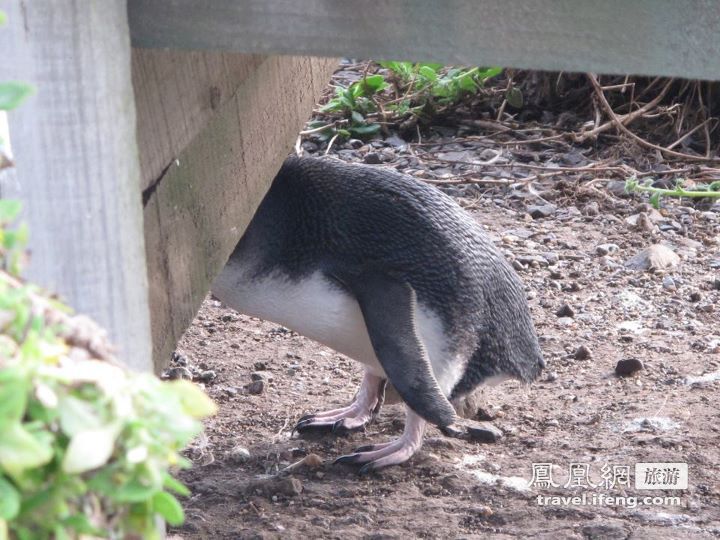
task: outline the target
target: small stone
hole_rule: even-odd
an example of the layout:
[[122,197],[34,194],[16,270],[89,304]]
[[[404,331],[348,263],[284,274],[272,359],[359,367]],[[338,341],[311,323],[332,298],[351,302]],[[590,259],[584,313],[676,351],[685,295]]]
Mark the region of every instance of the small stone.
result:
[[350,139],[347,143],[348,146],[353,149],[357,149],[361,148],[364,144],[362,140],[358,139]]
[[624,528],[618,525],[602,523],[591,524],[585,525],[582,529],[582,533],[585,540],[624,540],[628,538],[629,532]]
[[173,352],[171,357],[171,361],[175,364],[179,366],[187,366],[188,362],[186,357],[176,352]]
[[265,362],[261,361],[256,361],[254,364],[254,369],[258,371],[263,371],[267,369],[267,366]]
[[592,201],[583,207],[582,212],[584,215],[592,217],[599,215],[600,211],[599,205],[596,201]]
[[363,159],[364,163],[369,164],[380,164],[382,161],[380,155],[376,152],[368,152],[364,157]]
[[549,217],[553,215],[556,210],[556,206],[551,204],[547,204],[545,205],[531,205],[527,207],[527,212],[533,219],[537,219]]
[[604,243],[606,244],[601,244],[596,247],[596,253],[600,256],[604,256],[615,253],[619,250],[619,245],[612,243]]
[[575,313],[571,306],[569,304],[565,303],[555,312],[555,313],[557,317],[570,317],[570,318],[574,317]]
[[184,379],[185,380],[192,380],[193,376],[191,371],[187,368],[183,366],[179,366],[168,369],[165,374],[165,378],[172,380]]
[[659,244],[654,244],[639,252],[630,259],[626,261],[625,266],[633,270],[644,270],[652,272],[669,268],[676,266],[680,263],[680,258],[675,252],[665,245]]
[[217,376],[216,372],[213,370],[204,370],[206,371],[202,371],[199,375],[197,379],[203,382],[209,382],[215,379]]
[[251,455],[249,450],[243,446],[237,445],[230,450],[227,455],[228,460],[234,463],[245,463],[250,459]]
[[487,422],[479,422],[474,425],[467,426],[467,434],[470,441],[490,443],[498,442],[503,436],[503,432],[495,426]]
[[557,380],[558,379],[558,375],[555,371],[551,371],[549,372],[548,372],[544,380],[544,382],[553,382]]
[[517,271],[521,271],[525,270],[525,268],[522,263],[517,260],[513,260],[512,263],[513,268]]
[[576,350],[574,354],[574,358],[578,360],[585,360],[591,358],[592,355],[590,349],[585,345],[580,345]]
[[630,376],[639,371],[644,369],[644,365],[639,359],[633,358],[629,358],[627,359],[623,359],[618,362],[615,368],[616,375],[623,377]]
[[544,258],[548,265],[552,266],[558,263],[559,261],[559,257],[557,253],[553,252],[546,252],[548,253],[543,253],[542,256]]
[[257,380],[252,382],[246,386],[248,393],[255,395],[259,395],[263,393],[265,386],[265,382],[262,380]]
[[663,279],[662,284],[663,288],[667,290],[675,290],[676,288],[676,284],[674,280],[671,276],[665,276]]
[[699,302],[702,298],[702,296],[700,292],[695,291],[690,294],[690,301],[695,302]]
[[251,380],[254,381],[264,381],[268,382],[273,380],[273,377],[268,372],[262,371],[256,371],[252,373],[251,374]]
[[296,478],[285,478],[277,481],[277,488],[276,493],[291,497],[297,496],[301,494],[303,490],[302,484],[300,480]]

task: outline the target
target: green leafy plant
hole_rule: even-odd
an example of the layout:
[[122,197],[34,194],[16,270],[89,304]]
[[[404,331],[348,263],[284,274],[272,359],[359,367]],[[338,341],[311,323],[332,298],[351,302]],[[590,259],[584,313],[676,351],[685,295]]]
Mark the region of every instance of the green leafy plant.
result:
[[483,68],[478,67],[466,68],[451,67],[447,68],[435,63],[418,63],[391,61],[378,62],[383,67],[391,71],[396,77],[405,96],[399,105],[400,109],[409,107],[409,100],[414,100],[424,105],[429,100],[436,99],[441,104],[449,104],[457,102],[465,95],[473,95],[483,88],[487,80],[498,75],[502,72],[502,68],[497,67]]
[[625,189],[627,193],[638,192],[645,192],[650,194],[649,202],[656,209],[660,207],[660,201],[663,196],[683,198],[681,197],[696,198],[720,198],[720,181],[716,181],[706,185],[696,185],[690,190],[684,189],[682,179],[677,179],[674,189],[661,188],[652,186],[653,180],[649,179],[642,184],[634,177],[626,180]]
[[155,519],[158,515],[174,526],[183,522],[183,510],[173,494],[188,495],[188,490],[169,473],[170,468],[190,465],[178,452],[202,429],[199,419],[215,412],[215,404],[196,386],[188,381],[163,382],[150,374],[129,372],[104,354],[97,344],[103,333],[90,320],[69,315],[69,309],[15,275],[22,257],[24,235],[11,226],[21,208],[15,201],[0,200],[0,334],[0,540],[9,538],[26,539],[72,538],[81,535],[114,538],[137,535],[143,538],[158,538]]
[[346,127],[337,129],[336,133],[346,136],[352,136],[363,137],[375,134],[381,129],[377,123],[367,122],[366,115],[377,111],[377,106],[372,97],[383,90],[388,86],[382,75],[371,75],[354,82],[348,87],[336,87],[335,96],[331,99],[321,108],[321,112],[338,112],[343,114],[348,120]]

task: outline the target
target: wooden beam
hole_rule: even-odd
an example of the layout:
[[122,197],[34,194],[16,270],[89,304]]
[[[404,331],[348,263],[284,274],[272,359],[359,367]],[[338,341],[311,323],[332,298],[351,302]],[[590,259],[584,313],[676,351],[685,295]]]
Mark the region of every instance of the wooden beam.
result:
[[428,61],[452,64],[495,65],[506,67],[607,73],[661,75],[707,79],[720,78],[720,11],[716,0],[535,0],[352,0],[129,0],[129,12],[133,44],[145,47],[172,47],[188,49],[222,49],[242,52]]
[[[135,64],[135,84],[138,102],[155,103],[139,109],[138,125],[140,142],[156,136],[167,139],[151,151],[145,175],[155,179],[145,191],[145,228],[156,369],[161,369],[197,311],[211,284],[237,243],[335,68],[338,61],[292,57],[255,57],[239,55],[223,60],[237,67],[218,78],[203,80],[200,74],[206,70],[203,62],[190,61],[194,53],[187,53],[184,59],[173,53],[175,69],[183,76],[175,75],[166,63],[168,52],[142,52]],[[187,129],[186,119],[200,115],[208,118],[203,128]],[[213,108],[209,89],[214,85],[224,88]],[[155,76],[163,63],[169,74],[162,77]],[[183,113],[169,112],[183,105],[190,108]],[[195,133],[187,146],[181,141],[191,133]],[[176,83],[174,91],[161,90]],[[218,58],[204,58],[210,62],[219,62]]]
[[152,369],[148,295],[140,187],[140,172],[135,135],[135,112],[130,67],[130,43],[125,0],[104,0],[101,10],[97,3],[84,0],[55,0],[51,2],[25,2],[10,0],[0,2],[0,8],[8,13],[9,26],[0,29],[0,79],[26,80],[36,86],[37,94],[8,116],[17,180],[3,185],[3,196],[22,199],[24,206],[24,219],[29,223],[31,260],[27,277],[47,288],[58,292],[77,310],[92,317],[109,330],[112,339],[119,347],[120,358],[131,367],[143,370]]

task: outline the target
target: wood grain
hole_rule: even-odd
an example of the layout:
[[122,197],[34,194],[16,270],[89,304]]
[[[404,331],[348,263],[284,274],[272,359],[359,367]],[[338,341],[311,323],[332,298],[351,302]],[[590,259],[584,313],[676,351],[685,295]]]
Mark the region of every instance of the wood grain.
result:
[[[229,97],[214,110],[214,114],[186,147],[177,153],[157,182],[145,206],[145,226],[154,348],[157,370],[165,364],[176,343],[194,316],[215,277],[227,260],[293,143],[337,64],[335,60],[275,56],[264,58],[258,66],[256,57],[245,58],[252,70],[238,79],[239,85],[225,94]],[[165,115],[166,105],[147,111],[182,124],[183,115]],[[160,101],[175,103],[177,96],[155,96]],[[161,125],[160,121],[145,119],[139,125],[152,126]],[[145,83],[136,77],[136,88],[146,88]],[[166,132],[175,132],[175,126],[169,125]],[[142,141],[146,134],[141,133],[138,138]],[[196,114],[188,110],[184,116]]]
[[135,137],[135,110],[130,68],[130,43],[125,0],[105,0],[99,10],[96,3],[83,0],[54,0],[50,2],[22,2],[14,0],[0,2],[0,8],[8,13],[8,26],[0,29],[0,79],[16,79],[34,83],[38,93],[9,116],[10,133],[16,168],[16,181],[5,181],[2,196],[20,198],[24,204],[24,218],[29,224],[32,257],[27,277],[47,288],[59,292],[76,310],[92,317],[109,331],[124,362],[137,369],[152,370],[148,296],[140,187],[140,170]]
[[662,75],[707,79],[720,78],[720,11],[716,0],[537,0],[531,2],[524,0],[293,0],[129,0],[129,13],[133,43],[146,47],[174,47],[188,49],[219,49],[250,53],[295,54],[360,58],[435,61],[451,64],[496,65],[506,67],[608,73]]

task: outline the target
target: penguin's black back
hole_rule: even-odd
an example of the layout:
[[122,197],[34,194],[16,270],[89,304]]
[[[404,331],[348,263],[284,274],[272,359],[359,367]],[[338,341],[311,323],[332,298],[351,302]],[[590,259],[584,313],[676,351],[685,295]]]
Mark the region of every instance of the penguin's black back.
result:
[[446,335],[451,336],[455,350],[470,359],[465,373],[453,391],[451,398],[467,393],[489,376],[506,375],[528,382],[536,378],[544,365],[520,280],[501,254],[470,216],[451,199],[437,189],[397,172],[367,166],[351,165],[328,159],[290,157],[284,163],[233,256],[243,257],[250,251],[257,262],[254,278],[279,271],[290,280],[300,280],[319,270],[332,279],[336,270],[359,273],[364,269],[378,270],[412,285],[419,303],[431,309],[441,318]]

